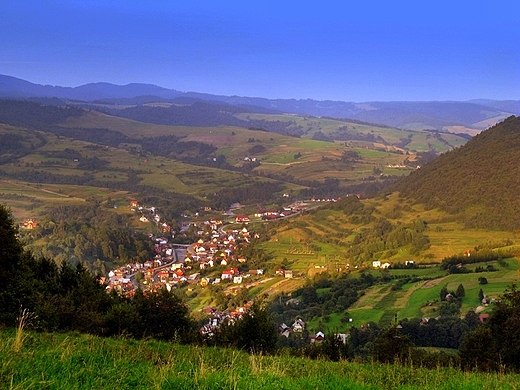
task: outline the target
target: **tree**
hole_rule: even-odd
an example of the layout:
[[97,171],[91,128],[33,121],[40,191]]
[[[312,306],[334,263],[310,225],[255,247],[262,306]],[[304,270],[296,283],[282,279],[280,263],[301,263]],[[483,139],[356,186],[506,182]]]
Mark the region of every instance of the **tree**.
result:
[[413,345],[408,336],[401,335],[399,331],[399,327],[394,325],[388,328],[381,333],[374,342],[374,358],[378,361],[385,363],[403,362],[408,355]]
[[23,250],[21,244],[17,238],[17,234],[18,232],[13,218],[9,209],[3,205],[0,205],[0,280],[2,284],[8,282],[13,273],[17,268],[20,261]]
[[444,286],[440,291],[439,296],[440,294],[440,299],[441,301],[445,301],[447,294],[448,296],[448,291],[446,286]]
[[512,368],[516,370],[520,370],[520,291],[513,285],[495,305],[487,323],[497,347],[501,362],[504,366]]
[[455,294],[457,298],[461,299],[462,298],[465,296],[465,290],[462,284],[458,284],[460,285],[458,286]]
[[278,338],[277,327],[268,312],[267,308],[256,301],[252,306],[234,326],[235,346],[253,353],[271,353],[275,350]]
[[484,292],[483,292],[482,288],[479,290],[478,297],[480,304],[483,300],[485,296]]
[[194,325],[189,315],[189,309],[181,299],[175,294],[164,288],[156,292],[145,295],[139,290],[134,298],[134,303],[142,320],[142,328],[137,337],[149,336],[163,340],[169,340],[186,341],[191,338]]
[[498,369],[498,362],[499,358],[497,349],[494,338],[489,327],[481,325],[474,330],[466,334],[459,348],[459,353],[461,360],[461,364],[463,368],[468,370],[477,369],[483,371],[490,371]]
[[23,277],[27,268],[25,265],[31,255],[24,253],[22,246],[17,237],[17,229],[13,218],[9,209],[5,205],[0,205],[0,323],[13,325],[21,304],[26,308],[27,295],[26,293],[28,286],[27,280]]
[[349,350],[348,345],[341,337],[337,332],[328,332],[321,344],[322,351],[324,355],[328,358],[333,361],[338,361],[342,359],[347,359]]

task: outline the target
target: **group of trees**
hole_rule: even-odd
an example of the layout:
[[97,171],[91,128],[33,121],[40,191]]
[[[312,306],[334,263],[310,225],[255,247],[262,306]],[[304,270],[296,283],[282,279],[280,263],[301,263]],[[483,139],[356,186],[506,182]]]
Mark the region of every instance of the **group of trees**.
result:
[[14,326],[20,309],[26,309],[34,314],[34,327],[45,331],[74,330],[100,335],[128,334],[136,338],[145,337],[190,339],[195,329],[187,307],[176,295],[165,290],[154,293],[144,293],[137,291],[134,298],[126,298],[113,294],[107,294],[105,287],[80,262],[74,267],[67,260],[58,265],[54,260],[43,257],[36,258],[32,253],[25,251],[17,237],[17,230],[9,211],[5,206],[0,205],[0,287],[0,323],[7,326]]
[[[326,318],[333,313],[346,311],[352,304],[356,302],[363,293],[365,289],[377,283],[378,279],[368,273],[364,273],[358,278],[354,278],[347,275],[343,275],[337,278],[333,279],[326,274],[317,275],[314,280],[308,283],[304,286],[296,290],[290,295],[283,295],[270,303],[270,310],[274,317],[278,323],[289,323],[299,317],[308,320],[318,317],[322,317]],[[298,299],[298,305],[291,304],[291,299]]]
[[[23,232],[22,237],[29,250],[34,254],[54,259],[58,264],[62,261],[68,261],[74,264],[80,262],[88,266],[89,270],[94,270],[93,265],[97,262],[106,263],[126,263],[130,259],[136,259],[142,262],[154,256],[153,244],[146,234],[138,233],[130,228],[131,222],[130,218],[107,210],[99,205],[91,205],[87,206],[61,206],[48,209],[48,215],[40,220],[38,226],[32,230]],[[96,271],[104,275],[101,266]]]
[[82,109],[70,106],[64,107],[47,105],[43,105],[38,103],[18,100],[0,100],[0,123],[6,123],[15,126],[30,128],[41,130],[53,124],[64,120],[69,117],[79,117],[86,112]]
[[520,291],[514,286],[503,295],[501,300],[495,303],[493,310],[487,321],[482,325],[469,332],[463,340],[459,348],[461,360],[463,367],[470,369],[475,368],[486,371],[491,370],[520,370]]
[[[414,255],[418,255],[422,251],[430,248],[430,241],[428,237],[424,232],[426,229],[426,225],[423,221],[418,220],[406,225],[398,224],[394,224],[382,217],[374,223],[373,227],[367,228],[356,234],[351,246],[348,251],[348,257],[359,258],[363,261],[369,261],[377,256],[381,256],[382,252],[394,250],[398,248],[408,247],[409,252]],[[356,215],[352,215],[351,219],[355,219]],[[367,214],[362,214],[365,218]]]
[[238,348],[256,352],[273,352],[276,346],[277,337],[276,326],[263,306],[256,304],[239,320],[222,328],[215,338],[208,340],[201,339],[197,331],[197,326],[185,302],[175,293],[164,288],[155,292],[136,290],[133,297],[122,296],[116,293],[107,293],[104,285],[82,263],[72,266],[67,260],[58,265],[52,258],[36,257],[30,252],[26,251],[17,236],[17,229],[9,210],[0,204],[0,298],[0,326],[15,326],[21,310],[28,310],[32,315],[34,329],[44,331],[69,331],[74,330],[102,336],[123,335],[134,338],[150,337],[165,340],[174,340],[179,342],[202,343]]
[[[495,251],[485,248],[483,249],[475,248],[475,250],[470,252],[468,255],[455,255],[442,259],[441,264],[441,269],[447,270],[450,273],[469,273],[471,271],[464,267],[464,265],[484,262],[499,261],[503,261],[503,259],[512,257],[514,254],[510,251]],[[492,266],[487,266],[485,270],[482,266],[478,266],[475,270],[476,273],[483,272],[491,272],[496,269]]]

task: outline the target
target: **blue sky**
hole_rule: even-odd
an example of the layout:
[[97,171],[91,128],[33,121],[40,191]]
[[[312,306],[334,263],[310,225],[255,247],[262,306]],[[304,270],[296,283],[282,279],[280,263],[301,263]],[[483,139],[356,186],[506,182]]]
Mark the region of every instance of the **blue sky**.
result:
[[516,0],[470,1],[327,1],[183,1],[17,0],[0,3],[0,73],[42,84],[73,86],[102,81],[121,85],[135,82],[156,84],[167,88],[216,94],[260,97],[355,101],[429,100],[520,99],[520,11]]

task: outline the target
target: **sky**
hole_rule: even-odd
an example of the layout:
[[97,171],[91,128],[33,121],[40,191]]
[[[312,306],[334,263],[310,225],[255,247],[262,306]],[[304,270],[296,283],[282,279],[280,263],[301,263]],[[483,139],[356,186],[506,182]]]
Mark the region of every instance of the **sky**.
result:
[[73,87],[94,82],[107,82],[120,85],[132,83],[149,83],[176,90],[240,96],[350,101],[355,102],[493,99],[504,100],[520,100],[520,6],[517,0],[469,1],[446,0],[399,1],[340,1],[265,1],[104,0],[17,0],[0,2],[0,74],[16,77],[35,83]]

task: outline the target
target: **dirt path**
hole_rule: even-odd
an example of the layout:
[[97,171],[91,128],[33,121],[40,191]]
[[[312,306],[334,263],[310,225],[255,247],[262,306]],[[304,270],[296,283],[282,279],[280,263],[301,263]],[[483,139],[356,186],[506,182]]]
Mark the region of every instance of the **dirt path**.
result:
[[424,284],[421,288],[430,288],[435,286],[442,282],[446,277],[442,277],[440,278],[436,278],[438,279],[431,280]]
[[35,190],[44,192],[63,197],[69,198],[71,196],[64,194],[63,194],[53,191],[41,188],[35,187],[17,182],[7,180],[3,180],[1,181],[15,186],[33,191]]

